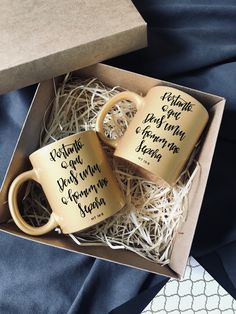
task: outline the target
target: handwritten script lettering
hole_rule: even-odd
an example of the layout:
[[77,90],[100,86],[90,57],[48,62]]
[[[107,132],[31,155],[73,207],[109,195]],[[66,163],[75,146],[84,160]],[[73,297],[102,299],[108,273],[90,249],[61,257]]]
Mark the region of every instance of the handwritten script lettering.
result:
[[76,140],[72,143],[65,145],[63,143],[61,147],[57,149],[53,149],[50,153],[51,158],[49,159],[52,161],[56,161],[59,157],[59,159],[62,158],[66,159],[72,154],[77,153],[81,150],[84,145],[81,142],[79,138],[78,140]]
[[[65,175],[55,179],[60,193],[62,193],[61,202],[65,205],[76,204],[82,218],[92,214],[94,210],[106,206],[106,200],[102,197],[98,197],[99,193],[108,186],[109,182],[107,178],[102,176],[101,168],[97,163],[84,165],[84,161],[82,157],[85,147],[80,138],[68,144],[63,144],[58,148],[52,149],[49,154],[49,160],[53,162],[60,162],[60,168],[64,170]],[[91,221],[97,216],[92,216]],[[80,189],[80,183],[84,187]],[[98,216],[102,216],[102,212]]]
[[177,107],[181,108],[181,111],[191,111],[192,113],[192,108],[193,106],[191,102],[190,101],[188,102],[183,99],[180,95],[177,96],[172,94],[172,92],[167,92],[162,96],[160,97],[163,101],[166,100],[170,103],[170,106]]
[[140,139],[139,145],[135,148],[135,152],[141,153],[143,157],[138,158],[143,162],[148,164],[150,163],[144,158],[148,156],[157,162],[161,161],[164,153],[167,151],[177,155],[180,151],[180,144],[186,137],[186,131],[182,129],[181,117],[183,113],[187,112],[192,113],[194,104],[189,101],[185,101],[180,95],[175,95],[171,92],[167,92],[159,98],[164,102],[161,106],[161,113],[156,114],[152,112],[147,113],[140,125],[137,126],[135,132]]

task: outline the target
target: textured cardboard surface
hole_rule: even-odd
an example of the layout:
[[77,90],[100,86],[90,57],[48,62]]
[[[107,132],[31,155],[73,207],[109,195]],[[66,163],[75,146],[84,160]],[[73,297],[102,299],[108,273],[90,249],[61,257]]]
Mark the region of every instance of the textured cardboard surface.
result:
[[130,0],[121,0],[117,1],[101,0],[97,1],[91,0],[52,0],[48,1],[40,0],[35,1],[27,0],[18,0],[12,1],[2,0],[0,14],[0,93],[26,86],[86,66],[96,63],[100,61],[138,49],[146,46],[146,24]]
[[[0,230],[31,240],[80,253],[153,272],[172,277],[179,278],[183,275],[186,265],[203,198],[214,150],[223,112],[225,100],[221,97],[194,90],[167,82],[100,64],[76,71],[77,75],[90,77],[95,76],[110,86],[119,85],[123,87],[139,93],[145,94],[147,90],[156,85],[166,85],[178,88],[190,94],[198,99],[208,108],[210,115],[210,120],[204,141],[198,159],[200,166],[200,170],[195,178],[189,195],[187,219],[183,224],[176,237],[171,257],[171,263],[167,266],[162,266],[148,261],[131,252],[120,250],[113,250],[107,247],[79,247],[66,236],[52,233],[42,237],[33,238],[24,234],[12,224],[0,223]],[[50,80],[40,84],[32,104],[30,111],[8,170],[1,194],[0,211],[0,221],[4,222],[9,213],[8,212],[7,204],[3,205],[2,201],[7,201],[7,190],[12,179],[28,167],[28,155],[36,149],[40,128],[40,124],[43,114],[52,95],[53,89],[53,82]]]

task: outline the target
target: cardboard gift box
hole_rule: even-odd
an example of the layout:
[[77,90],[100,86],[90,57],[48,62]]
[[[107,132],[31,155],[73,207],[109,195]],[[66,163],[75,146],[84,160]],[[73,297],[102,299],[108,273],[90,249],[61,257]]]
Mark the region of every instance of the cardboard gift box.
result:
[[1,3],[0,18],[0,93],[16,89],[39,82],[46,79],[120,55],[145,47],[147,42],[146,24],[130,0],[111,1],[107,0],[66,0],[35,1],[27,0],[16,0],[11,2],[5,1]]
[[[104,0],[102,1],[95,1],[96,5],[92,1],[88,1],[85,7],[95,5],[102,12],[100,17],[105,14],[98,4],[112,6],[119,11],[124,7],[130,16],[131,24],[126,25],[126,30],[116,29],[122,18],[119,13],[116,22],[112,19],[116,26],[108,30],[110,34],[94,41],[88,36],[84,38],[87,42],[78,45],[70,50],[69,45],[65,44],[68,49],[63,50],[60,45],[56,47],[59,52],[52,54],[47,50],[53,46],[48,43],[43,51],[46,54],[33,61],[30,58],[31,51],[27,57],[28,62],[21,61],[20,66],[7,67],[8,62],[6,60],[5,69],[1,73],[0,87],[1,91],[13,89],[72,70],[76,70],[75,75],[83,77],[96,77],[109,86],[119,85],[134,92],[145,94],[152,87],[156,85],[166,85],[178,88],[188,93],[199,100],[209,110],[210,118],[201,149],[197,157],[200,166],[200,170],[195,177],[189,194],[187,218],[176,235],[169,265],[161,266],[145,259],[132,252],[125,250],[113,250],[108,247],[95,246],[81,247],[74,243],[70,237],[53,232],[44,236],[34,237],[25,234],[18,229],[14,223],[6,223],[10,216],[7,204],[7,195],[10,183],[17,175],[31,167],[27,156],[38,148],[40,132],[46,107],[54,95],[54,81],[50,79],[42,82],[38,86],[23,127],[1,188],[0,199],[0,230],[22,238],[83,254],[130,266],[176,278],[182,278],[186,266],[206,186],[225,102],[224,98],[184,87],[102,64],[88,65],[106,58],[145,46],[146,38],[145,23],[129,1],[124,0],[119,1],[119,5]],[[77,59],[79,52],[88,54],[83,61]],[[107,27],[111,22],[105,22],[109,23],[100,30],[102,34],[107,34]],[[38,33],[36,41],[38,46],[41,39]],[[49,18],[46,13],[45,23],[49,22]],[[58,6],[63,5],[61,1],[57,1]],[[52,31],[51,36],[57,36]],[[12,73],[15,77],[10,80]],[[88,23],[92,23],[91,16]],[[117,42],[118,37],[123,39]],[[70,55],[73,59],[70,64]],[[107,8],[103,10],[108,14]],[[110,53],[106,51],[111,47]],[[42,3],[41,11],[44,12]],[[83,1],[77,1],[82,5]],[[128,44],[132,40],[131,46]],[[5,74],[5,80],[2,79]]]

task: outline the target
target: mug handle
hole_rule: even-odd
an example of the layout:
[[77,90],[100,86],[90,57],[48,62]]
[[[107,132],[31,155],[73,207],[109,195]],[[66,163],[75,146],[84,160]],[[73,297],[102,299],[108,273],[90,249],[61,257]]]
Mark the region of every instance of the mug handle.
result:
[[37,175],[34,169],[32,169],[32,170],[24,172],[15,178],[10,187],[8,197],[8,201],[10,212],[14,221],[19,228],[24,232],[27,234],[36,236],[38,235],[42,235],[51,231],[56,228],[58,224],[55,219],[54,214],[52,213],[49,220],[45,225],[38,227],[34,227],[25,222],[25,221],[22,217],[19,210],[17,200],[17,196],[20,186],[26,181],[31,179],[39,183],[40,183],[37,177]]
[[144,99],[139,95],[133,92],[128,91],[124,91],[112,97],[102,108],[98,115],[96,122],[96,130],[101,140],[111,147],[116,148],[120,139],[110,139],[106,137],[104,130],[103,124],[106,114],[111,110],[114,105],[120,101],[124,100],[128,100],[132,102],[136,105],[137,110],[138,110],[142,107]]

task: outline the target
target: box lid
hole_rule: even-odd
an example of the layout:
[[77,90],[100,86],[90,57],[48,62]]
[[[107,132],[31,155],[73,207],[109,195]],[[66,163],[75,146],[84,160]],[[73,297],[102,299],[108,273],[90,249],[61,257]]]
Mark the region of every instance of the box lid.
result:
[[5,0],[1,1],[0,20],[0,93],[16,89],[89,65],[135,50],[146,47],[146,24],[130,0],[111,1],[107,0],[52,0],[48,1],[40,0],[20,0],[10,1]]

